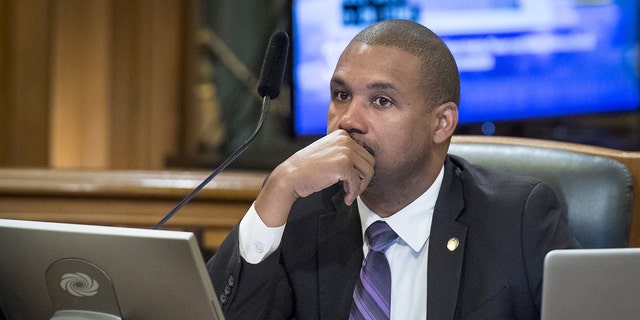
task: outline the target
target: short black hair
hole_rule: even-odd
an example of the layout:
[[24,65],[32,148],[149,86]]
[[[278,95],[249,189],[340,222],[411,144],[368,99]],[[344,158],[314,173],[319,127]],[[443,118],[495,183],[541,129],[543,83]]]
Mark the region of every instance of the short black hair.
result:
[[418,23],[407,20],[385,20],[365,28],[356,35],[351,42],[357,42],[372,45],[378,45],[396,47],[417,57],[421,60],[424,83],[424,87],[428,102],[434,107],[447,102],[453,102],[459,106],[460,94],[460,81],[458,68],[452,54],[444,42],[430,29]]

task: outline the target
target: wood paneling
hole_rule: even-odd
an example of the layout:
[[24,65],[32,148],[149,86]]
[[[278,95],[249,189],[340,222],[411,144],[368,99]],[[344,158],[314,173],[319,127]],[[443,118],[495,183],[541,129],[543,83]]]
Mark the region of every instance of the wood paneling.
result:
[[178,136],[178,125],[181,119],[180,110],[187,87],[184,72],[184,52],[191,39],[187,34],[190,1],[169,0],[114,1],[114,18],[112,28],[114,32],[113,43],[112,105],[110,122],[111,154],[109,168],[122,169],[160,169],[165,167],[166,157],[175,153]]
[[54,31],[52,83],[51,154],[50,167],[107,168],[109,164],[109,123],[111,54],[111,30],[109,26],[112,19],[111,1],[105,0],[99,1],[62,0],[54,2]]
[[19,166],[46,166],[48,162],[49,109],[50,65],[51,21],[50,10],[51,2],[46,0],[9,1],[0,1],[0,139],[0,165]]
[[185,53],[191,45],[195,0],[4,0],[0,4],[0,141],[0,167],[31,167],[109,169],[164,169],[167,156],[176,154],[182,110],[189,110],[184,101],[188,87],[184,67],[187,58]]

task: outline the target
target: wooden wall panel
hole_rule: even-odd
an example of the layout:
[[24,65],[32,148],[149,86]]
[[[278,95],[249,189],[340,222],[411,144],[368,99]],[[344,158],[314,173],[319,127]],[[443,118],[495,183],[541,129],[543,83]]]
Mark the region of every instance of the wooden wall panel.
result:
[[112,10],[109,0],[60,0],[55,2],[53,10],[55,18],[54,30],[52,86],[51,151],[50,167],[107,168],[109,164],[109,153],[108,126],[110,101],[111,33],[109,26]]
[[190,34],[195,0],[1,0],[0,6],[0,167],[30,167],[112,169],[160,169],[165,167],[167,157],[176,153],[179,136],[178,126],[181,122],[180,110],[188,110],[183,101],[187,87],[183,68],[186,58],[184,53],[192,38]]
[[179,114],[184,80],[183,71],[183,47],[190,43],[184,33],[187,18],[186,11],[189,6],[189,1],[169,0],[114,1],[113,42],[113,102],[111,117],[111,150],[118,150],[111,157],[111,168],[124,169],[138,168],[159,169],[164,167],[168,155],[175,153],[178,133],[177,126],[181,118]]
[[48,162],[49,104],[50,34],[50,0],[6,1],[2,0],[0,6],[0,166],[46,166]]

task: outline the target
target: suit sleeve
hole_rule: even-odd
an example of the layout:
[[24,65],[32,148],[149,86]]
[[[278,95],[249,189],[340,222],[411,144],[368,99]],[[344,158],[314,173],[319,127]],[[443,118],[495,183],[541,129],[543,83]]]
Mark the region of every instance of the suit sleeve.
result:
[[240,256],[238,232],[238,226],[236,226],[224,241],[216,253],[206,265],[219,301],[226,318],[231,319],[290,319],[292,312],[292,295],[285,269],[280,260],[280,250],[277,250],[263,261],[257,264],[251,264],[247,262]]
[[556,194],[547,183],[539,182],[532,190],[525,205],[522,223],[522,240],[525,262],[531,293],[537,308],[540,310],[542,289],[542,280],[544,260],[547,253],[552,250],[557,249],[580,248],[579,244],[573,235],[568,224],[566,211],[562,207]]

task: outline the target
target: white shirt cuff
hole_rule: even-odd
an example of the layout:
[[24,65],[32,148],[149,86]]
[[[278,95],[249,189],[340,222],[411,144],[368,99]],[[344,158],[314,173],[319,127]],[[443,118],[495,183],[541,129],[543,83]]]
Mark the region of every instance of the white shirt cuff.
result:
[[239,234],[240,256],[250,263],[256,264],[261,262],[272,253],[277,250],[281,242],[282,237],[286,224],[279,227],[267,227],[258,215],[253,203],[241,221],[239,227]]

